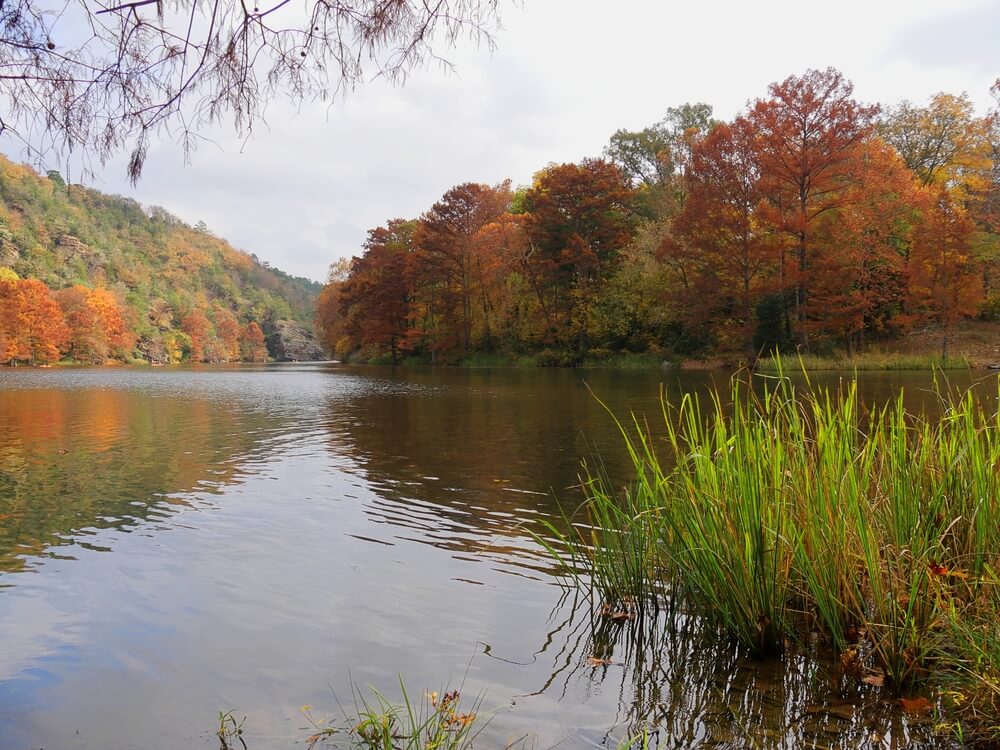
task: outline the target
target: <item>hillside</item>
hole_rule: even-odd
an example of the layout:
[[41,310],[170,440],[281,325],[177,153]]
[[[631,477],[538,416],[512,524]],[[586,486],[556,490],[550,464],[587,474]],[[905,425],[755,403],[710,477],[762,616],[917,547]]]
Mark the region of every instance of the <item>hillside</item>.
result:
[[[153,361],[226,361],[263,358],[253,339],[263,332],[271,358],[316,358],[318,353],[288,352],[281,333],[309,331],[319,283],[282,273],[213,235],[202,223],[192,228],[160,207],[144,207],[131,198],[109,195],[78,185],[67,186],[57,171],[45,176],[0,156],[0,268],[9,276],[43,281],[66,316],[66,340],[55,345],[63,356],[102,362],[108,357]],[[93,303],[94,290],[107,290],[120,315],[122,329],[95,348],[81,330],[80,316],[73,300]]]

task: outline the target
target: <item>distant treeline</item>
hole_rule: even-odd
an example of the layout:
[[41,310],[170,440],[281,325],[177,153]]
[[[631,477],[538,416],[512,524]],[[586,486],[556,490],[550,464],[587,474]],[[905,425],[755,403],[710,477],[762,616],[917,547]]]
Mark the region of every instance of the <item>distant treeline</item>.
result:
[[[396,219],[370,231],[361,256],[334,264],[317,306],[317,325],[335,356],[373,361],[456,361],[481,352],[533,357],[541,364],[566,364],[623,353],[645,352],[660,356],[726,353],[752,360],[760,351],[853,351],[920,326],[939,328],[944,346],[951,328],[963,317],[1000,318],[1000,124],[996,110],[979,117],[967,95],[936,94],[924,106],[905,101],[885,108],[856,101],[851,83],[835,70],[811,71],[776,84],[731,122],[716,121],[708,104],[689,104],[669,109],[664,120],[640,131],[616,131],[600,158],[544,167],[529,186],[465,184],[454,187],[417,220]],[[991,92],[1000,100],[1000,80]]]
[[161,208],[144,208],[136,201],[65,183],[60,173],[51,170],[45,178],[0,156],[0,362],[44,363],[63,358],[92,363],[141,359],[153,362],[196,362],[257,361],[266,359],[281,320],[296,320],[309,326],[320,285],[306,279],[292,277],[217,239],[202,222],[190,227]]

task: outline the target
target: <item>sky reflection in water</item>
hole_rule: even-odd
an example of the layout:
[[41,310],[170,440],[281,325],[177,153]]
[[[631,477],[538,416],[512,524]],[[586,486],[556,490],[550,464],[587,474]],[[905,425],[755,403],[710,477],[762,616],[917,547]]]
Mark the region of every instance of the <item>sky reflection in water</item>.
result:
[[[466,694],[486,692],[486,706],[497,709],[484,748],[529,734],[537,748],[600,746],[652,718],[661,747],[933,747],[874,690],[858,688],[811,654],[789,656],[784,663],[757,663],[693,624],[661,613],[643,624],[592,617],[590,605],[562,592],[527,528],[537,517],[558,518],[557,500],[576,506],[581,457],[599,455],[613,478],[627,479],[627,465],[613,423],[586,385],[622,417],[632,410],[655,417],[661,379],[670,393],[708,387],[725,376],[702,373],[385,369],[314,365],[216,369],[0,370],[0,748],[166,748],[214,746],[218,710],[244,713],[250,750],[289,747],[309,734],[300,706],[337,714],[336,696],[349,700],[351,680],[391,692],[401,675],[413,691],[465,680]],[[863,390],[876,401],[906,382],[915,404],[932,405],[925,376],[894,373],[867,376]],[[613,663],[594,667],[587,658],[596,655]]]

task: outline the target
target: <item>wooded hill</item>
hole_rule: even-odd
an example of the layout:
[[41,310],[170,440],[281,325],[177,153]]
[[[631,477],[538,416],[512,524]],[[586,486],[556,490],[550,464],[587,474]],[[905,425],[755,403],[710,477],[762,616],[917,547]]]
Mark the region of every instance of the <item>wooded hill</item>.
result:
[[289,275],[215,237],[202,222],[192,227],[160,207],[144,207],[131,198],[109,195],[78,185],[67,185],[57,171],[45,176],[0,156],[0,361],[45,362],[61,357],[90,362],[145,360],[151,362],[263,360],[265,354],[278,359],[315,358],[320,352],[286,351],[289,337],[309,343],[314,303],[321,286],[310,280]]

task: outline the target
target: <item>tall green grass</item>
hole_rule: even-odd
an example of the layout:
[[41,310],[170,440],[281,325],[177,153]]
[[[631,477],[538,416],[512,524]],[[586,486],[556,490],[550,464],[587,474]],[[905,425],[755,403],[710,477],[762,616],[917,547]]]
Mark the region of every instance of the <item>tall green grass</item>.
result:
[[[970,366],[969,361],[963,357],[949,357],[943,360],[940,355],[931,353],[919,354],[910,354],[873,350],[851,355],[842,352],[827,355],[801,354],[797,358],[800,367],[808,371],[836,370],[843,371],[888,370],[967,370]],[[781,357],[764,357],[757,362],[757,369],[763,372],[780,373],[783,368]]]
[[1000,561],[1000,428],[993,399],[987,403],[939,384],[940,417],[908,413],[902,397],[878,408],[866,408],[853,381],[833,391],[805,383],[799,386],[780,375],[749,382],[735,377],[730,392],[703,399],[688,393],[675,404],[663,399],[661,438],[641,423],[619,424],[636,473],[627,491],[616,491],[603,477],[588,477],[585,517],[570,533],[549,527],[549,548],[600,603],[668,596],[760,654],[779,653],[788,644],[817,633],[846,654],[871,653],[873,659],[857,667],[884,675],[886,684],[901,692],[946,673],[963,678],[956,655],[971,651],[968,643],[979,642],[986,661],[996,670],[998,653],[983,636],[954,628],[952,613],[962,612],[969,623],[983,617],[985,577]]

